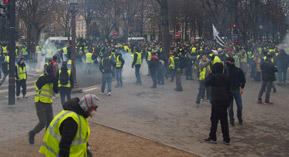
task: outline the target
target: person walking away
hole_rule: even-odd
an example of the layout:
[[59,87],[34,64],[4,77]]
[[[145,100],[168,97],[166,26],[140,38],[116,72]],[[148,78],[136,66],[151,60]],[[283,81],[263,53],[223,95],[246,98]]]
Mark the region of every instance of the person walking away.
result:
[[22,90],[23,98],[27,97],[26,96],[26,86],[27,74],[25,60],[24,58],[20,58],[20,59],[17,64],[16,67],[16,95],[18,100],[20,97],[20,89],[22,86]]
[[230,57],[228,57],[226,61],[226,66],[225,73],[228,75],[231,86],[232,94],[233,96],[231,100],[229,111],[230,120],[230,124],[233,126],[235,126],[234,119],[233,102],[235,98],[235,100],[237,107],[237,115],[239,122],[239,123],[241,126],[243,122],[242,115],[242,110],[243,106],[242,103],[242,99],[241,95],[243,94],[243,90],[245,86],[246,82],[245,76],[242,70],[239,68],[235,66],[235,62],[234,58]]
[[230,143],[229,129],[228,122],[228,118],[227,109],[230,105],[230,100],[232,96],[230,85],[230,82],[228,76],[223,73],[223,64],[221,63],[215,63],[212,68],[212,73],[208,75],[208,77],[205,82],[206,85],[211,87],[211,127],[209,137],[204,141],[209,142],[216,143],[217,138],[216,134],[218,122],[220,120],[223,137],[223,140],[224,144],[229,145]]
[[77,157],[91,157],[92,155],[88,143],[90,136],[90,129],[89,124],[87,118],[93,116],[93,111],[97,111],[100,105],[99,98],[92,94],[87,94],[80,99],[78,98],[74,98],[66,102],[63,107],[63,110],[55,116],[45,133],[39,152],[47,157],[57,156],[62,157],[74,156]]
[[106,83],[108,86],[107,91],[107,95],[110,96],[111,96],[111,89],[112,77],[113,67],[115,66],[115,62],[114,61],[109,53],[106,53],[104,57],[102,58],[101,63],[99,67],[101,72],[102,72],[102,78],[101,93],[104,94]]
[[117,54],[116,52],[116,74],[117,86],[116,84],[115,88],[121,87],[123,86],[122,77],[122,70],[125,63],[124,58],[123,60],[122,54],[118,52]]
[[279,51],[281,52],[280,53],[276,58],[276,64],[278,69],[278,73],[279,83],[281,85],[285,85],[286,83],[287,73],[289,61],[289,57],[283,49]]
[[274,103],[270,102],[270,94],[272,87],[273,83],[276,79],[275,76],[275,72],[279,71],[277,69],[271,61],[272,57],[271,55],[268,55],[266,59],[262,64],[261,62],[262,78],[262,82],[261,89],[260,89],[257,102],[260,104],[262,104],[262,96],[265,91],[266,91],[265,98],[265,105],[271,105]]
[[169,59],[169,69],[171,77],[171,82],[175,81],[174,80],[175,74],[175,65],[174,56],[171,52]]
[[[71,91],[74,86],[73,77],[71,73],[71,69],[70,71],[67,66],[67,62],[65,60],[62,64],[62,66],[57,75],[59,91],[61,100],[62,107],[63,106],[65,102],[71,99]],[[65,99],[66,96],[66,101]]]
[[52,105],[53,101],[52,97],[54,93],[58,93],[58,82],[56,78],[54,76],[53,69],[52,65],[51,65],[47,67],[47,74],[41,74],[40,76],[35,83],[36,92],[35,97],[35,102],[37,115],[39,120],[38,124],[34,127],[34,129],[29,132],[29,142],[30,144],[34,144],[34,136],[41,131],[45,126],[47,129],[53,117],[53,112]]
[[207,76],[208,76],[211,71],[210,65],[210,61],[207,59],[206,55],[202,55],[202,59],[200,60],[199,67],[199,91],[197,97],[196,103],[196,107],[198,107],[200,103],[202,97],[203,98],[205,94],[205,91],[207,91],[207,97],[208,101],[210,97],[209,87],[205,85],[205,80]]
[[138,48],[137,50],[133,55],[133,59],[132,68],[136,67],[135,68],[135,74],[137,81],[136,80],[136,85],[142,85],[141,77],[140,74],[140,70],[142,63],[142,53],[138,51],[140,50]]

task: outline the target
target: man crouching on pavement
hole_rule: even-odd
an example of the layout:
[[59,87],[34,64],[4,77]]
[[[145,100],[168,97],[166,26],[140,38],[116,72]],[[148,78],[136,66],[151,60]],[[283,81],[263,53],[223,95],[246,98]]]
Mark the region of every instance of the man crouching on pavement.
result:
[[217,63],[213,65],[212,73],[210,74],[206,80],[206,85],[211,87],[211,127],[209,136],[205,141],[207,142],[216,143],[217,138],[216,135],[217,127],[219,119],[221,123],[221,127],[223,135],[223,143],[229,145],[230,141],[228,122],[228,118],[227,109],[230,105],[230,99],[232,95],[230,86],[230,82],[228,78],[223,72],[223,64],[221,63]]
[[42,145],[40,148],[39,152],[47,157],[67,157],[71,156],[84,157],[91,157],[92,155],[89,149],[88,144],[88,140],[90,136],[90,130],[89,125],[87,119],[90,115],[92,118],[92,112],[97,110],[99,104],[99,98],[92,94],[87,94],[80,99],[78,98],[74,98],[66,102],[63,107],[64,110],[54,117],[47,130],[43,139]]

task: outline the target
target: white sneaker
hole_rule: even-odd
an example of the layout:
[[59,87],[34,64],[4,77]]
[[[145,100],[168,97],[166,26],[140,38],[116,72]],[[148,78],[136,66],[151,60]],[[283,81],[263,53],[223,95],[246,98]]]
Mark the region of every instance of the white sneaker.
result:
[[111,92],[109,92],[108,91],[107,96],[111,96]]

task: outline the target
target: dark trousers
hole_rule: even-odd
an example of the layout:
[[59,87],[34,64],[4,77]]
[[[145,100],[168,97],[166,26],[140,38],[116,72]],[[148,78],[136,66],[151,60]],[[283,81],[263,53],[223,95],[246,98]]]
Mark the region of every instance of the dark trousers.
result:
[[117,86],[121,86],[121,88],[123,84],[122,79],[122,68],[116,68],[116,74]]
[[140,84],[141,86],[142,82],[141,80],[140,71],[141,65],[135,65],[135,72],[136,80],[137,78],[136,84]]
[[255,81],[260,81],[261,79],[261,72],[256,72],[255,75]]
[[157,87],[158,77],[157,70],[155,69],[151,69],[150,72],[151,72],[151,76],[153,81],[153,88],[156,88]]
[[24,97],[26,94],[26,79],[24,80],[20,80],[18,81],[17,79],[16,84],[16,96],[20,96],[20,89],[22,86],[22,93]]
[[10,73],[4,73],[4,75],[0,83],[1,86],[4,82],[5,82],[6,78],[9,74]]
[[158,74],[158,84],[163,85],[164,85],[164,72],[165,68],[162,66],[161,65],[158,69],[157,76]]
[[[230,142],[229,129],[228,122],[227,107],[224,107],[228,104],[221,104],[215,103],[217,104],[212,104],[211,115],[211,127],[209,137],[210,138],[214,140],[217,140],[216,134],[218,123],[219,120],[221,124],[221,126],[223,136],[223,140],[227,142]],[[219,107],[214,107],[217,106]]]
[[279,68],[278,71],[278,75],[279,83],[286,83],[287,73],[287,68]]
[[[60,87],[59,89],[61,101],[62,107],[65,103],[67,101],[71,99],[71,88],[65,87]],[[66,97],[66,101],[65,100],[65,96]]]
[[112,73],[102,73],[102,79],[101,92],[104,93],[106,85],[107,82],[108,87],[107,92],[111,92],[112,77]]
[[258,97],[259,100],[262,100],[262,96],[266,89],[265,102],[270,102],[270,93],[272,88],[273,82],[271,81],[262,81],[261,89],[260,89]]
[[183,90],[182,85],[181,79],[182,71],[181,70],[177,70],[176,73],[176,90],[178,91],[182,91]]
[[171,77],[171,81],[174,81],[175,74],[175,70],[170,68],[169,70],[170,72]]
[[186,76],[186,80],[192,80],[192,66],[190,65],[188,66],[186,66],[185,72]]
[[38,116],[39,122],[35,127],[32,131],[31,129],[31,133],[35,135],[36,134],[40,132],[45,126],[47,130],[48,126],[49,128],[49,125],[53,118],[53,113],[52,104],[43,103],[41,102],[37,102],[36,104],[35,102],[37,115]]

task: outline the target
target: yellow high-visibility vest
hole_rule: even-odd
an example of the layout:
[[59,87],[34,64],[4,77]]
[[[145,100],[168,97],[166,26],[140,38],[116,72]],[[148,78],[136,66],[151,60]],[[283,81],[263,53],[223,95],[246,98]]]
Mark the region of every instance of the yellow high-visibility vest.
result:
[[7,46],[2,46],[2,49],[4,54],[8,54],[8,51]]
[[122,63],[119,59],[120,56],[117,56],[116,61],[116,68],[120,68],[122,64]]
[[23,67],[23,68],[18,65],[16,65],[18,78],[21,80],[26,80],[27,77],[26,72],[26,66]]
[[[38,88],[36,85],[36,81],[35,83],[36,92],[35,97],[35,102],[50,103],[54,102],[53,101],[52,97],[54,92],[53,91],[53,83],[48,83],[41,87],[43,88],[39,89]],[[39,75],[42,76],[44,76],[44,74]]]
[[148,62],[152,60],[152,53],[149,51],[147,54],[147,60]]
[[199,75],[199,80],[201,81],[206,79],[206,76],[207,70],[210,70],[210,66],[206,66],[208,67],[204,67],[203,69],[199,69],[200,74]]
[[220,58],[217,56],[215,56],[212,63],[214,65],[216,63],[221,63],[222,62]]
[[67,47],[65,47],[61,50],[63,50],[63,54],[66,55],[68,54],[68,50]]
[[[141,65],[142,63],[142,53],[140,52],[136,52],[137,56],[137,59],[135,65]],[[134,57],[134,55],[132,56]],[[134,58],[132,59],[134,60]]]
[[87,157],[87,143],[90,136],[90,130],[87,119],[85,118],[81,115],[79,115],[73,111],[63,110],[58,114],[56,115],[48,127],[44,136],[42,144],[40,148],[39,153],[43,154],[47,157],[58,157],[59,155],[59,145],[62,137],[60,131],[60,127],[63,122],[64,121],[69,118],[71,118],[76,122],[78,126],[77,128],[77,132],[71,144],[69,152],[69,157]]
[[175,69],[175,67],[174,56],[170,56],[170,63],[169,68],[171,69]]
[[60,80],[61,72],[63,71],[59,70],[59,74],[58,83],[58,87],[65,87],[70,88],[71,86],[70,78],[71,74],[71,70],[67,70],[68,76],[68,83],[65,85],[61,84]]
[[93,63],[92,54],[93,56],[93,54],[89,52],[87,53],[86,54],[86,63]]

